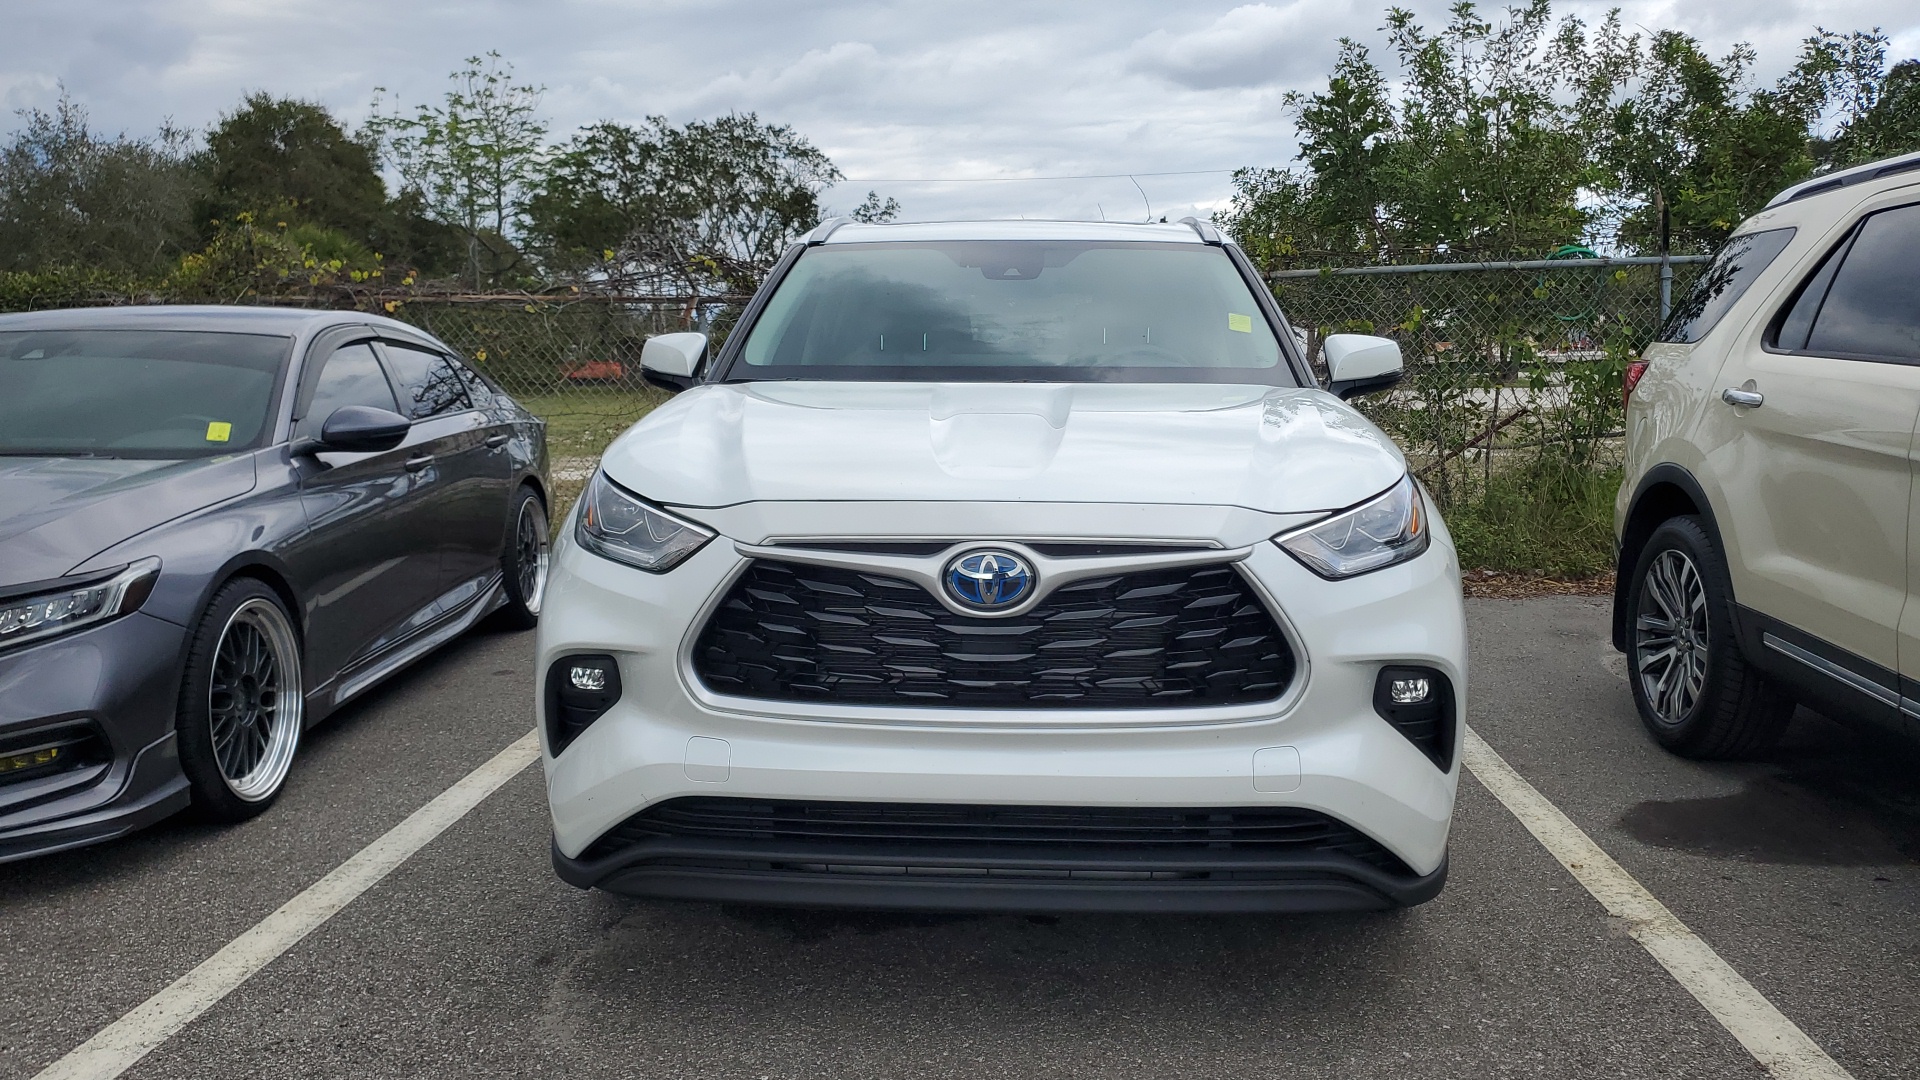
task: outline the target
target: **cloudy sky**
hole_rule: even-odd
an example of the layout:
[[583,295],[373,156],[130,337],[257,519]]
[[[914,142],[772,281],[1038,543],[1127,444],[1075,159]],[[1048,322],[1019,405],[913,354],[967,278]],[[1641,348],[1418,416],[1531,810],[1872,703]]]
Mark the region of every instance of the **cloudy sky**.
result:
[[[8,111],[53,105],[63,86],[105,129],[150,134],[163,120],[201,129],[250,89],[320,100],[353,123],[366,115],[376,85],[405,102],[436,100],[464,56],[497,49],[545,91],[542,104],[557,134],[599,119],[630,120],[656,113],[681,121],[747,109],[796,127],[829,153],[850,180],[826,194],[829,207],[850,209],[870,187],[902,200],[907,218],[1006,216],[1138,218],[1205,211],[1223,203],[1234,166],[1285,164],[1296,151],[1281,97],[1320,84],[1342,35],[1383,46],[1381,4],[1321,0],[1007,3],[876,0],[831,4],[768,0],[696,3],[689,0],[307,0],[5,0],[5,33],[0,36],[0,102]],[[1838,30],[1881,26],[1893,37],[1893,58],[1920,55],[1920,5],[1911,0],[1632,0],[1622,5],[1630,24],[1689,31],[1719,52],[1736,40],[1754,43],[1768,78],[1790,64],[1799,40],[1817,23]],[[1561,1],[1555,10],[1596,20],[1609,5]],[[1444,3],[1412,2],[1430,25],[1444,20]]]

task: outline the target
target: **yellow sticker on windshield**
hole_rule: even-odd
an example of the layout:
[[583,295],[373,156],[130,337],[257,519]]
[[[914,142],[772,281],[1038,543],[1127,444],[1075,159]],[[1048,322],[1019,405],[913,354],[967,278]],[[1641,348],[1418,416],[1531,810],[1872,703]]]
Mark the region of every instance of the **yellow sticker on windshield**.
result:
[[1229,313],[1227,317],[1228,328],[1232,331],[1246,333],[1252,333],[1252,319],[1250,315]]
[[231,436],[231,424],[227,422],[208,422],[205,437],[206,441],[223,443],[229,441]]

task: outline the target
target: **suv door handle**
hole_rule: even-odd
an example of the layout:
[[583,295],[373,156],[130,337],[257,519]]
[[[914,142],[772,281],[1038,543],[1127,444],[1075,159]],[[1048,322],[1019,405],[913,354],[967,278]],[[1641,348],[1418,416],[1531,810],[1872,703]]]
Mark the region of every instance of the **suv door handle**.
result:
[[1728,387],[1723,390],[1721,397],[1724,402],[1730,405],[1749,408],[1760,408],[1764,402],[1764,396],[1757,391],[1751,389]]
[[410,472],[417,472],[431,464],[435,459],[434,455],[428,454],[423,454],[405,459],[404,468]]
[[506,443],[510,437],[510,433],[495,433],[485,440],[485,446],[489,448],[496,448]]

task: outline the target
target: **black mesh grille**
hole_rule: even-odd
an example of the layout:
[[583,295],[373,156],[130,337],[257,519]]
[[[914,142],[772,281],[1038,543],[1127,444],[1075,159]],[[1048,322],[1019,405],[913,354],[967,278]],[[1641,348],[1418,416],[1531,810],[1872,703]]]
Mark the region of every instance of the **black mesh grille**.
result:
[[1283,855],[1289,853],[1346,855],[1397,874],[1408,871],[1394,855],[1354,828],[1316,811],[1289,807],[1222,808],[1056,807],[772,801],[709,797],[683,797],[659,803],[613,828],[584,854],[589,861],[605,858],[644,841],[664,837],[742,841],[793,846],[810,844],[910,846],[917,855],[936,861],[943,851],[992,848],[1026,856],[1091,857],[1119,853]]
[[851,704],[1036,708],[1184,707],[1259,702],[1278,697],[1294,674],[1294,658],[1271,616],[1231,566],[1211,566],[1130,573],[1066,585],[1020,617],[988,618],[954,615],[916,583],[869,573],[758,560],[744,573],[712,616],[695,647],[694,664],[701,679],[716,692],[772,700],[817,700]]

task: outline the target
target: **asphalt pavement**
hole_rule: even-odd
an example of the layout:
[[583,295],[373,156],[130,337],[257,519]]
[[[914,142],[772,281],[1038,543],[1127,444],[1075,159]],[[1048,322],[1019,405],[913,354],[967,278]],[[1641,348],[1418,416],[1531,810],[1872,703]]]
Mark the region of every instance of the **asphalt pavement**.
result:
[[[1300,917],[925,916],[642,903],[573,889],[552,876],[538,765],[519,773],[426,846],[131,1067],[128,1078],[515,1076],[616,1077],[1745,1077],[1766,1075],[1750,1054],[1475,779],[1462,778],[1448,889],[1433,903],[1402,913]],[[1663,754],[1641,732],[1596,600],[1469,600],[1473,655],[1470,722],[1487,743],[1857,1080],[1920,1076],[1920,763],[1802,710],[1781,750],[1762,763],[1700,765]],[[31,1078],[205,960],[529,731],[532,635],[474,632],[310,733],[283,800],[265,817],[229,830],[178,819],[112,844],[0,868],[0,1078]]]

